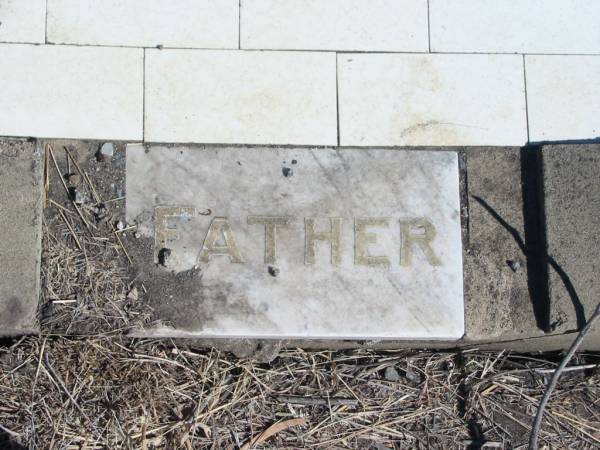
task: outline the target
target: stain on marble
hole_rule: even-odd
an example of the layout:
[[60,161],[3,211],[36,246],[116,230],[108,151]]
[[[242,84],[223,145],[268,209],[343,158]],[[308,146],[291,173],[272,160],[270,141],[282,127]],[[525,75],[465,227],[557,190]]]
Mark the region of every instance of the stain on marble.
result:
[[[464,332],[461,237],[459,210],[458,165],[456,152],[366,149],[221,147],[214,146],[180,147],[129,145],[127,149],[127,221],[137,226],[148,250],[136,258],[153,306],[162,320],[154,331],[156,335],[222,337],[429,339],[459,339]],[[158,257],[168,249],[168,259]]]

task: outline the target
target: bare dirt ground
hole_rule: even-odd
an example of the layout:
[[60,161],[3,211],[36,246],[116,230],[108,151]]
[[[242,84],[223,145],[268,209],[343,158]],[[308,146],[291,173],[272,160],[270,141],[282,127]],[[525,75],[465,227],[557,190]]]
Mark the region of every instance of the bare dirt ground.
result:
[[[525,355],[464,350],[460,352],[389,351],[366,349],[330,351],[283,350],[269,363],[250,358],[240,358],[219,349],[197,349],[188,341],[126,339],[123,332],[150,324],[157,318],[144,300],[144,286],[131,271],[129,261],[140,245],[132,225],[124,223],[124,153],[119,144],[110,162],[93,159],[98,143],[80,143],[78,147],[52,142],[52,151],[46,150],[46,205],[43,228],[42,297],[40,313],[43,335],[0,342],[0,448],[63,449],[197,449],[303,448],[336,449],[509,449],[526,448],[533,418],[550,376],[560,360],[560,355]],[[571,362],[547,406],[540,438],[542,448],[579,449],[600,448],[600,354],[580,353]],[[73,187],[85,198],[81,203],[74,202]]]

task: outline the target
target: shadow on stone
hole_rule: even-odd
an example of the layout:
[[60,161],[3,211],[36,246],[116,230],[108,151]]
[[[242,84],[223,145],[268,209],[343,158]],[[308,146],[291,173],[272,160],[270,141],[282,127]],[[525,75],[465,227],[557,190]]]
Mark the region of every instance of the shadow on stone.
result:
[[584,307],[568,275],[548,252],[546,229],[546,218],[544,184],[544,178],[541,146],[535,145],[529,145],[521,149],[521,172],[524,202],[525,234],[527,264],[531,274],[529,285],[537,322],[539,327],[546,332],[553,331],[556,325],[551,322],[551,307],[548,271],[550,267],[556,271],[565,287],[572,302],[576,317],[577,330],[581,329],[586,323]]
[[[536,321],[538,327],[546,332],[550,331],[550,316],[549,299],[547,285],[547,271],[543,270],[543,264],[541,255],[537,252],[538,248],[530,243],[533,241],[539,241],[539,236],[535,234],[528,241],[530,245],[528,250],[519,232],[502,218],[495,210],[495,209],[479,196],[473,196],[474,200],[478,202],[490,215],[508,231],[516,242],[526,258],[528,273],[528,285],[529,295],[531,300]],[[526,216],[525,224],[526,236],[529,236],[528,227],[529,224]]]
[[519,244],[525,254],[529,277],[528,283],[529,292],[538,328],[547,333],[551,331],[551,309],[549,291],[547,256],[543,191],[543,175],[541,167],[541,148],[537,146],[527,146],[522,148],[520,152],[521,166],[521,177],[523,201],[524,233],[525,242]]
[[535,141],[531,143],[528,147],[541,147],[545,145],[581,145],[596,144],[600,143],[600,135],[599,137],[586,139],[567,139],[563,140],[541,141]]
[[543,175],[541,157],[541,150],[539,146],[530,145],[522,148],[520,153],[522,194],[523,198],[524,238],[520,235],[517,229],[512,226],[489,204],[481,197],[473,195],[473,199],[479,203],[499,224],[509,232],[525,256],[526,260],[528,276],[528,290],[538,328],[547,333],[553,331],[556,324],[551,323],[551,310],[548,273],[549,267],[556,271],[565,287],[573,304],[577,323],[577,329],[581,329],[585,324],[584,308],[574,287],[568,275],[552,257],[547,252],[543,182]]

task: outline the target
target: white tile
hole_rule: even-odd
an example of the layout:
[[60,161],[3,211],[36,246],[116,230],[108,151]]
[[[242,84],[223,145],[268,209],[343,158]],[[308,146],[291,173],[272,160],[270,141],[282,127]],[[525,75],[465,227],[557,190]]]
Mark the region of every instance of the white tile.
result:
[[48,0],[48,42],[96,45],[143,46],[153,47],[160,45],[168,47],[215,48],[238,48],[239,32],[239,0],[103,0]]
[[600,56],[537,56],[526,56],[527,97],[530,137],[530,141],[576,140],[593,139],[600,139]]
[[136,140],[142,138],[143,82],[143,50],[93,47],[41,46],[22,44],[0,44],[0,84],[2,92],[0,96],[0,135],[69,138],[111,139]]
[[[213,147],[192,148],[136,145],[127,147],[127,196],[126,213],[128,223],[137,223],[144,249],[149,241],[155,250],[134,262],[141,268],[139,281],[149,290],[147,298],[158,319],[172,327],[146,330],[151,335],[332,338],[459,339],[464,331],[462,255],[457,153],[371,149]],[[332,230],[332,222],[340,224],[333,253],[330,240],[310,241],[305,219],[313,219],[316,233]],[[271,239],[266,237],[264,219],[247,219],[253,216],[280,217]],[[172,251],[162,268],[153,257],[166,247]],[[223,231],[226,226],[229,251],[224,253]],[[218,241],[205,238],[212,226]],[[356,223],[375,220],[356,232]],[[157,223],[160,212],[172,216]],[[305,249],[314,247],[314,261]],[[284,176],[284,168],[293,170],[293,175]],[[168,276],[169,271],[180,272],[180,276]]]
[[337,143],[336,107],[336,78],[335,55],[331,53],[305,52],[210,51],[190,50],[146,50],[145,140],[155,142],[177,142],[324,145]]
[[515,55],[464,55],[338,54],[338,65],[340,137],[341,145],[379,146],[408,145],[522,145],[527,141],[523,64],[522,57]]
[[548,53],[571,53],[594,54],[600,53],[600,0],[457,0],[430,0],[431,50],[437,52]]
[[12,42],[45,43],[45,34],[46,0],[0,0],[0,42]]
[[264,49],[385,51],[403,51],[428,52],[427,0],[242,0],[241,5],[241,48]]

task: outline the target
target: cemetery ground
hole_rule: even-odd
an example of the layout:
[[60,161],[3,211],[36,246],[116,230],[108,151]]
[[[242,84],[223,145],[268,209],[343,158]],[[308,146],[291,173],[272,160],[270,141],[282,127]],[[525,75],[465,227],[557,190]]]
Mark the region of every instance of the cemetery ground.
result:
[[[0,417],[3,448],[14,442],[13,448],[111,449],[194,448],[233,449],[267,448],[464,449],[526,449],[534,413],[560,355],[540,356],[474,351],[452,352],[351,350],[347,351],[282,350],[270,363],[235,356],[221,350],[199,350],[185,344],[166,340],[136,340],[96,336],[84,339],[50,336],[3,342],[0,355]],[[575,370],[564,373],[547,407],[540,439],[542,448],[581,449],[598,448],[599,390],[598,355],[581,352],[571,362]]]
[[[160,320],[144,297],[143,274],[132,272],[130,261],[153,247],[124,220],[124,145],[115,142],[114,154],[97,161],[97,143],[73,144],[54,140],[51,147],[45,146],[44,211],[42,230],[41,300],[38,313],[42,334],[0,341],[0,443],[3,448],[103,449],[202,448],[222,449],[278,448],[457,449],[526,449],[534,417],[549,380],[563,357],[562,352],[529,354],[483,350],[475,346],[443,351],[373,348],[374,342],[356,342],[349,349],[342,343],[329,343],[328,348],[294,349],[278,341],[153,339],[125,338],[126,333]],[[542,448],[597,448],[600,443],[600,354],[580,351],[569,363],[546,407],[539,440]],[[185,273],[176,275],[185,290]]]

